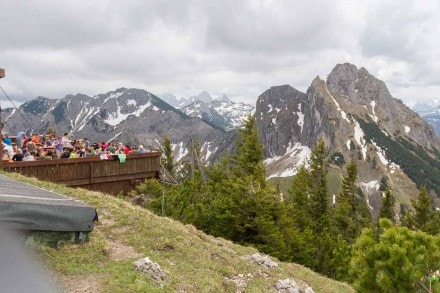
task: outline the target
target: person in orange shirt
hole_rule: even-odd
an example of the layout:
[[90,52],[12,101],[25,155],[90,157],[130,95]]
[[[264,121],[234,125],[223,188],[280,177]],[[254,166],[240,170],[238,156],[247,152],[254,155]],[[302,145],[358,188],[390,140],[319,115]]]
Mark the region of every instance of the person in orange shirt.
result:
[[40,144],[40,138],[38,134],[32,134],[32,136],[31,141],[35,144]]

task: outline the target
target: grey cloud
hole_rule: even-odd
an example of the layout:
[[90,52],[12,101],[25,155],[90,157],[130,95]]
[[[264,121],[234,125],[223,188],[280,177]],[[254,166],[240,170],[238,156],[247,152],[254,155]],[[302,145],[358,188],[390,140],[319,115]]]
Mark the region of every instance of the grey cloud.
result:
[[398,94],[421,92],[422,85],[434,85],[423,90],[423,96],[434,95],[440,72],[436,34],[440,33],[439,4],[434,0],[427,0],[426,8],[417,8],[416,1],[389,1],[385,4],[377,0],[367,2],[358,0],[318,1],[257,0],[241,1],[166,0],[162,1],[48,1],[12,1],[0,0],[0,37],[2,44],[0,51],[0,66],[7,69],[7,84],[16,99],[39,96],[60,97],[70,93],[98,94],[120,87],[140,87],[150,91],[190,96],[205,90],[239,99],[254,99],[270,86],[288,83],[301,90],[306,90],[313,78],[319,74],[324,78],[338,62],[353,62],[359,67],[366,67],[371,73],[380,77]]

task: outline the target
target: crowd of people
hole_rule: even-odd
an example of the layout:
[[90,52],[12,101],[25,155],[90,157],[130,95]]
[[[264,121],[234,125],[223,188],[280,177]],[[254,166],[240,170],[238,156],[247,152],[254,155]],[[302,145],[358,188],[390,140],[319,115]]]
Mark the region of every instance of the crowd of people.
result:
[[61,138],[51,134],[46,135],[32,134],[29,138],[24,131],[18,133],[14,140],[6,134],[2,138],[3,144],[2,157],[3,161],[29,161],[49,159],[74,158],[80,158],[92,156],[99,156],[102,158],[108,156],[133,153],[145,153],[148,151],[141,145],[133,149],[128,144],[118,143],[114,141],[108,142],[101,142],[93,143],[86,138],[80,139],[71,139],[66,132]]

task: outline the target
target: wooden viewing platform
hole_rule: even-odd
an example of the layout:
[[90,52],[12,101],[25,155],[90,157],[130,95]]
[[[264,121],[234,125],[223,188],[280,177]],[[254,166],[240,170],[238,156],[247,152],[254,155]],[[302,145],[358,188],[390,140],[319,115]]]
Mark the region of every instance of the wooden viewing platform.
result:
[[8,172],[15,172],[30,177],[34,177],[41,180],[59,183],[73,187],[80,187],[92,190],[100,191],[116,195],[121,192],[126,193],[134,188],[139,183],[149,178],[159,178],[161,152],[151,152],[143,154],[128,154],[124,163],[120,163],[116,154],[107,160],[101,160],[99,156],[70,159],[41,160],[25,162],[3,162],[3,169]]

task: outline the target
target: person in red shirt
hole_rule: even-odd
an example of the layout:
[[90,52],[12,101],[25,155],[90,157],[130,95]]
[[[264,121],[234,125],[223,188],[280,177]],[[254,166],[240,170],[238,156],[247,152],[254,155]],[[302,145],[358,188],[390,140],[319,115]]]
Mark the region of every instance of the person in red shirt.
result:
[[131,149],[129,145],[125,145],[124,150],[124,154],[127,154],[131,152]]

